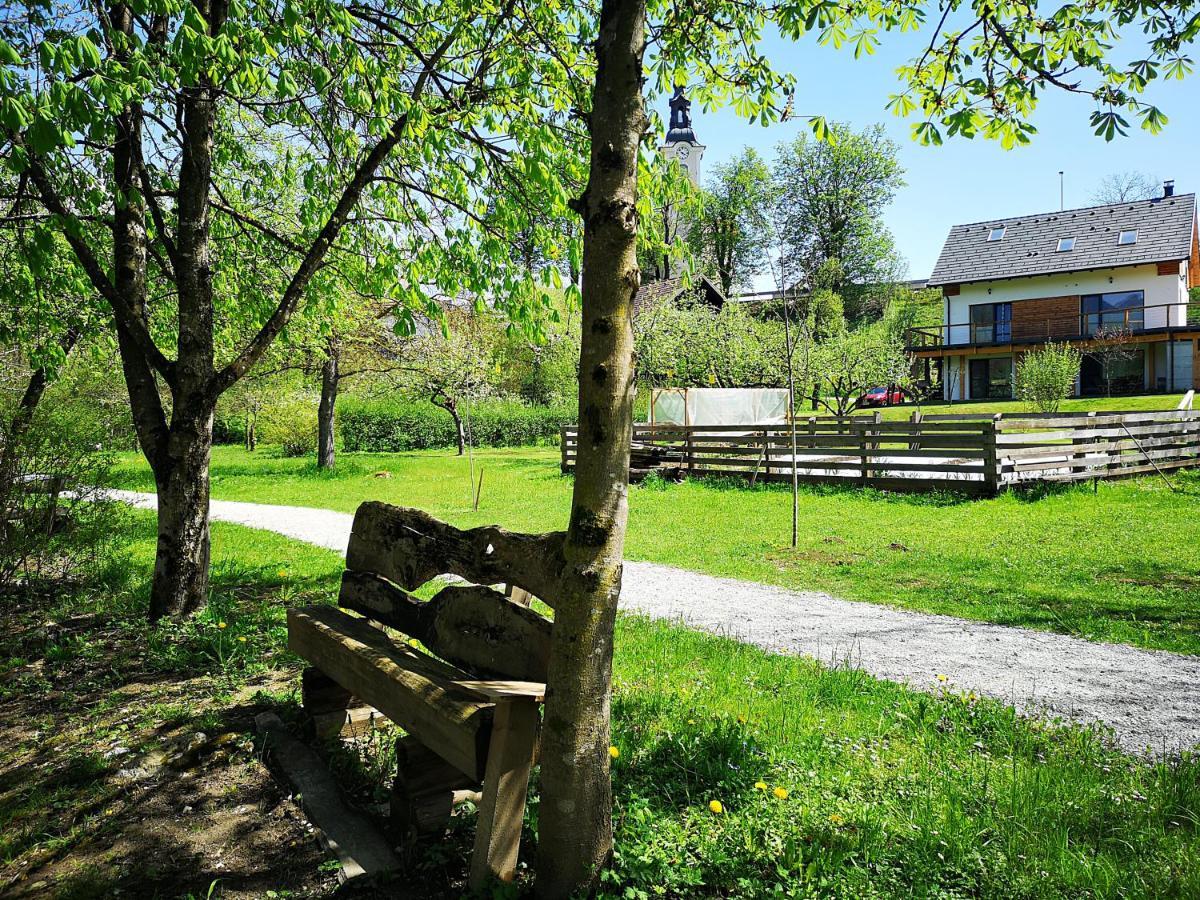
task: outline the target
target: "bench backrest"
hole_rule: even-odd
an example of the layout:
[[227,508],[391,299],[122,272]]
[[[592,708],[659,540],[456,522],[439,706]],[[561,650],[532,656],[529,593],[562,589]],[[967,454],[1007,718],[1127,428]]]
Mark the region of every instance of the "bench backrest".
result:
[[549,656],[551,620],[513,601],[489,586],[451,583],[426,602],[407,593],[442,575],[458,576],[454,557],[462,548],[439,533],[447,526],[419,511],[372,502],[362,504],[357,511],[347,552],[347,569],[343,574],[339,604],[419,641],[435,655],[477,677],[546,682]]

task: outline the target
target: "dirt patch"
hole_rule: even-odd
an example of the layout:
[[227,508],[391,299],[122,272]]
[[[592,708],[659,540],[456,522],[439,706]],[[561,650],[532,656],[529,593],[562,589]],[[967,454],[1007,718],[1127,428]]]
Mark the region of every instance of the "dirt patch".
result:
[[[10,692],[0,704],[0,733],[7,750],[0,765],[0,817],[4,863],[0,870],[0,894],[16,898],[167,897],[205,897],[215,883],[220,897],[327,896],[337,884],[298,805],[285,795],[259,757],[250,736],[253,711],[264,705],[244,700],[258,690],[278,687],[269,679],[252,685],[236,703],[226,707],[197,680],[128,686],[109,695],[52,687],[47,692]],[[158,725],[146,724],[158,711],[164,716]]]
[[338,882],[300,809],[272,777],[253,740],[253,714],[278,704],[290,689],[295,673],[271,671],[236,680],[200,671],[182,677],[146,661],[145,632],[97,614],[47,622],[39,602],[7,608],[5,633],[0,641],[0,896],[18,898],[208,897],[236,898],[329,896]]

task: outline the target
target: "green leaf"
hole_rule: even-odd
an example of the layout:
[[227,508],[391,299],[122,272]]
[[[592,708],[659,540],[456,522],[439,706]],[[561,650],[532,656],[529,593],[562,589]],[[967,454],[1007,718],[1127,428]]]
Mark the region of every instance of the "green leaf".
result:
[[19,53],[9,44],[0,38],[0,64],[15,66],[21,66],[23,61]]

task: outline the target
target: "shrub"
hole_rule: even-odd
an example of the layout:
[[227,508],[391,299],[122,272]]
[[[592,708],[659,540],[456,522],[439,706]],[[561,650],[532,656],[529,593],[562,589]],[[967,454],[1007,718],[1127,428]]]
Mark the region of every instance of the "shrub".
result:
[[245,444],[246,428],[245,417],[235,412],[229,411],[218,407],[214,420],[213,429],[213,443],[221,445],[241,445]]
[[267,406],[260,415],[258,430],[263,443],[280,445],[284,456],[297,457],[315,452],[317,441],[317,417],[318,399],[314,396],[298,393],[283,398]]
[[1048,343],[1040,350],[1026,354],[1019,359],[1016,372],[1016,394],[1018,398],[1042,412],[1049,413],[1057,412],[1062,401],[1072,394],[1082,359],[1080,352],[1068,345]]
[[119,504],[106,499],[103,489],[112,463],[110,427],[102,410],[94,406],[45,401],[37,410],[28,427],[13,431],[13,405],[0,397],[0,585],[11,585],[49,578],[72,579],[97,566],[113,549],[113,536],[120,530],[115,526],[123,511]]
[[[457,445],[453,421],[449,414],[427,402],[401,401],[362,401],[348,398],[339,405],[339,426],[344,449],[351,452],[390,452],[451,447]],[[476,446],[521,446],[556,442],[562,425],[574,424],[577,419],[574,403],[551,406],[530,406],[511,401],[470,404],[466,411],[470,434]]]

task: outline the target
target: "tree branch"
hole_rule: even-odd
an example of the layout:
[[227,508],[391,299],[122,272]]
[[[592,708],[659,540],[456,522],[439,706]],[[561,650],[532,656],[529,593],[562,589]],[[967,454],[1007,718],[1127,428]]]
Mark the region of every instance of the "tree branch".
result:
[[[388,134],[378,142],[359,164],[329,217],[303,259],[271,316],[242,352],[213,378],[210,392],[217,396],[226,390],[257,362],[290,320],[309,282],[322,263],[356,205],[363,191],[393,149],[404,137],[411,117],[407,112],[395,120]],[[410,96],[415,103],[432,76],[433,70],[456,40],[459,30],[456,25],[437,47],[411,89]]]

